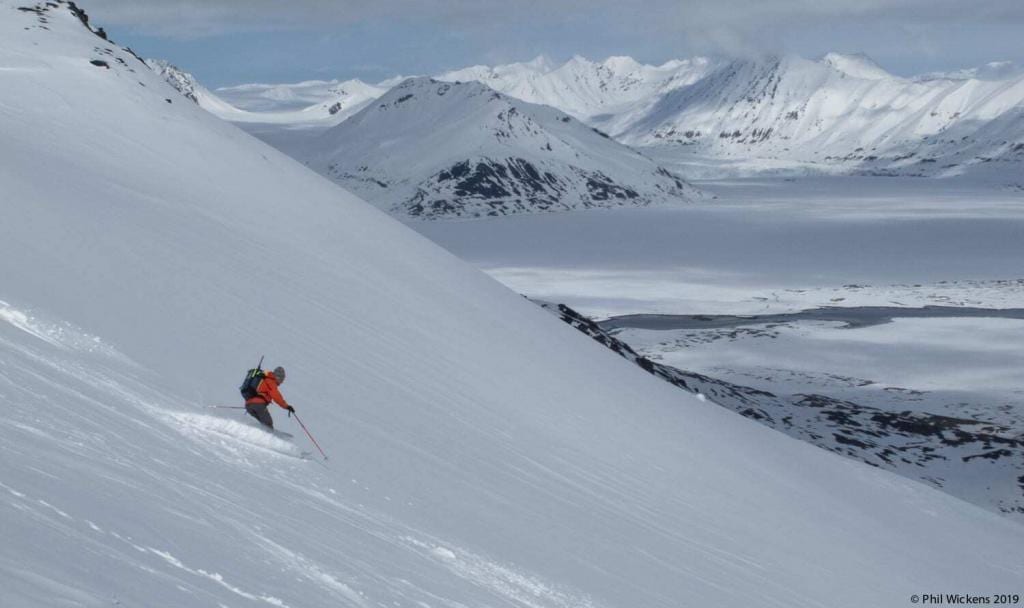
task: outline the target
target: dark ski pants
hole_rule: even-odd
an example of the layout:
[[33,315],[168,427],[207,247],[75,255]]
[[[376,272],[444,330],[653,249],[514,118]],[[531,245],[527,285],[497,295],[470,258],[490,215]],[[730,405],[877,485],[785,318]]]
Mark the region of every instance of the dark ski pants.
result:
[[246,412],[264,425],[272,429],[273,427],[273,420],[268,411],[268,403],[247,403],[245,406]]

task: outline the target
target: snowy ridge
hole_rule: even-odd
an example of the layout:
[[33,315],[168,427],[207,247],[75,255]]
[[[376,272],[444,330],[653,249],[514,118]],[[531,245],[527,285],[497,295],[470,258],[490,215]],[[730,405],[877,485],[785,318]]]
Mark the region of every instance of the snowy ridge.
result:
[[243,120],[246,115],[202,86],[193,75],[164,60],[152,59],[146,59],[145,64],[158,74],[184,97],[192,101],[208,112],[226,120]]
[[[200,84],[194,76],[163,60],[149,59],[145,63],[183,95],[196,103],[205,110],[224,120],[237,123],[278,124],[295,128],[328,127],[339,123],[384,93],[387,89],[367,84],[359,80],[323,82],[319,81],[303,83],[294,86],[246,85],[217,90],[227,92],[246,106],[240,107],[211,92]],[[300,103],[298,108],[279,109],[274,111],[250,111],[248,107],[261,107],[260,101],[274,100],[276,107],[297,98],[313,103]],[[305,91],[305,95],[297,96],[294,89]]]
[[1024,124],[1020,117],[1024,96],[1024,74],[1010,62],[994,62],[977,69],[905,79],[891,75],[864,54],[828,53],[817,62],[791,56],[729,61],[700,58],[649,66],[618,56],[596,63],[577,56],[557,69],[542,61],[489,68],[479,66],[443,74],[443,80],[478,80],[513,97],[558,108],[632,146],[674,146],[674,154],[684,159],[693,155],[744,161],[753,171],[778,166],[822,171],[922,175],[951,175],[984,167],[1005,174],[1024,161]]
[[558,68],[519,64],[489,68],[476,67],[444,74],[441,79],[476,79],[512,96],[557,107],[633,146],[677,146],[676,154],[743,160],[753,169],[770,167],[769,161],[781,161],[791,168],[810,166],[822,171],[949,176],[995,162],[994,170],[1005,173],[1024,161],[1024,125],[1020,117],[1024,96],[1024,74],[1009,62],[995,62],[977,69],[905,79],[891,75],[864,54],[829,53],[816,62],[792,56],[718,62],[703,58],[646,67],[628,58],[611,58],[599,63],[577,57]]
[[[1024,531],[1009,521],[911,481],[827,454],[660,383],[336,185],[179,97],[160,77],[84,27],[63,1],[37,5],[27,12],[4,0],[0,5],[0,173],[5,195],[0,247],[3,300],[32,317],[97,336],[131,361],[56,345],[8,322],[0,322],[0,399],[11,405],[0,428],[0,605],[315,606],[568,606],[677,608],[683,602],[728,608],[768,604],[802,607],[890,605],[926,588],[987,593],[1017,585],[1024,563]],[[324,466],[228,440],[182,432],[181,420],[207,425],[201,406],[237,399],[237,376],[263,352],[290,369],[284,391],[332,459]],[[294,423],[276,413],[279,426],[292,432]]]
[[895,77],[887,72],[865,54],[845,54],[832,52],[824,55],[821,60],[822,63],[852,77],[865,80],[879,80],[894,79]]
[[154,59],[146,59],[145,64],[159,74],[180,93],[187,98],[198,104],[206,109],[200,102],[200,96],[206,93],[205,87],[201,86],[192,74],[186,72],[164,60]]
[[578,55],[560,66],[555,66],[541,56],[528,63],[518,63],[491,68],[479,66],[448,72],[438,76],[439,80],[450,81],[476,80],[510,96],[534,103],[553,106],[587,123],[598,125],[635,103],[643,103],[672,89],[692,83],[703,75],[714,64],[711,60],[701,57],[684,60],[673,60],[659,66],[642,65],[629,57],[610,57],[601,62],[595,62]]
[[301,161],[390,212],[424,218],[467,217],[599,207],[640,206],[683,203],[699,196],[698,191],[653,161],[553,108],[530,104],[510,98],[479,83],[450,83],[423,78],[406,80],[358,114],[324,134],[301,151]]
[[[941,80],[917,81],[888,76],[860,57],[842,59],[833,54],[818,63],[790,56],[753,61],[738,61],[720,67],[692,85],[669,92],[648,109],[630,116],[628,126],[612,134],[633,145],[666,144],[689,147],[690,152],[728,158],[769,159],[813,163],[843,171],[883,170],[914,175],[951,174],[994,157],[1004,157],[1024,135],[1024,127],[1019,119],[1021,104],[1024,100],[1024,77],[1001,80]],[[1000,122],[1000,137],[988,128]]]

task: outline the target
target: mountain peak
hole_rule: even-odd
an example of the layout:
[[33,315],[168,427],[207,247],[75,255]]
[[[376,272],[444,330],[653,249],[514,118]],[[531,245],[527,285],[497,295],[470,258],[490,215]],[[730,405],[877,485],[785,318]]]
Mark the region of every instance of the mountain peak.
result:
[[599,207],[645,206],[683,203],[701,195],[693,187],[655,162],[558,110],[506,96],[479,82],[450,82],[423,77],[406,80],[359,113],[324,134],[302,161],[392,213],[424,218],[475,217]]
[[477,94],[482,93],[491,93],[497,97],[503,97],[502,94],[492,89],[485,84],[475,80],[457,81],[440,80],[429,76],[414,76],[403,80],[381,96],[379,100],[382,104],[394,98],[401,98],[420,90],[435,92],[440,97],[452,90]]
[[570,67],[574,66],[585,67],[590,67],[598,64],[583,56],[578,54],[574,54],[569,60],[564,63],[562,67]]
[[635,71],[643,67],[642,65],[631,57],[627,56],[610,56],[602,62],[602,65],[607,68],[616,73],[626,73]]
[[533,59],[522,64],[527,67],[533,68],[537,71],[545,73],[549,72],[554,69],[554,65],[550,59],[544,54],[540,54]]
[[830,52],[823,56],[820,62],[850,76],[867,80],[880,80],[893,78],[893,75],[884,70],[873,60],[864,53],[845,53]]

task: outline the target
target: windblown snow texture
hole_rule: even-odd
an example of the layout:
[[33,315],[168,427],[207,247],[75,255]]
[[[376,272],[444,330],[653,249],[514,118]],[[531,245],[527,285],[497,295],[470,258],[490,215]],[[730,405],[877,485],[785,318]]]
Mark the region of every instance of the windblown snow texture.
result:
[[[0,606],[532,606],[898,606],[923,589],[984,593],[1015,589],[1024,567],[1024,533],[1018,525],[914,482],[821,452],[659,382],[327,180],[196,107],[126,52],[85,27],[68,2],[24,6],[0,2],[0,169],[4,216],[1,228],[0,398],[6,405],[0,439]],[[253,435],[241,416],[211,417],[205,405],[237,402],[237,377],[262,354],[290,369],[285,393],[331,457],[327,466],[299,458],[273,436]]]

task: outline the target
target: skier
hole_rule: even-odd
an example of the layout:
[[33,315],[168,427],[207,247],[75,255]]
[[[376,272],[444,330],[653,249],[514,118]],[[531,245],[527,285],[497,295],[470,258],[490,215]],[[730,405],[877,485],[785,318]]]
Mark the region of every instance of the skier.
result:
[[295,412],[294,408],[288,404],[278,389],[279,385],[285,381],[285,371],[283,367],[279,366],[272,371],[265,372],[255,391],[256,395],[246,400],[245,407],[247,413],[269,428],[273,429],[273,420],[267,408],[271,402],[275,402],[282,408],[291,413]]

